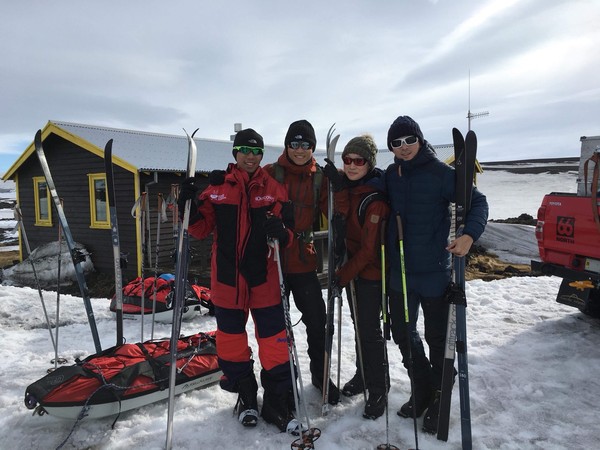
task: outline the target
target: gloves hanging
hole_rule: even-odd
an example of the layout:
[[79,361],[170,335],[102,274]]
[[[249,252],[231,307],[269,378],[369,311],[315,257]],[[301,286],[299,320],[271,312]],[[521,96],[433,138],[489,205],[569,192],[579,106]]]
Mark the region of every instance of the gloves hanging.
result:
[[289,238],[289,234],[286,229],[281,218],[272,216],[265,221],[264,227],[267,237],[273,239],[278,239],[280,247],[284,247],[287,245]]
[[323,174],[327,177],[331,184],[334,192],[338,192],[342,190],[346,187],[346,182],[345,178],[343,174],[339,172],[332,161],[326,158],[326,164],[323,168]]

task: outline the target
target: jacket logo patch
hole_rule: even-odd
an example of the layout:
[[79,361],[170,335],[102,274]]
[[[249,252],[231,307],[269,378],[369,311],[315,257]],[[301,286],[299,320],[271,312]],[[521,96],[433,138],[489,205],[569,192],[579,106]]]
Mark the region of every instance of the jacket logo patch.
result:
[[275,198],[273,196],[269,195],[266,195],[262,196],[256,196],[255,199],[256,202],[262,202],[273,203],[275,202]]
[[226,195],[222,193],[218,194],[210,194],[210,199],[214,201],[222,201],[226,199]]
[[377,224],[379,221],[381,216],[373,214],[370,217],[371,224],[372,223]]

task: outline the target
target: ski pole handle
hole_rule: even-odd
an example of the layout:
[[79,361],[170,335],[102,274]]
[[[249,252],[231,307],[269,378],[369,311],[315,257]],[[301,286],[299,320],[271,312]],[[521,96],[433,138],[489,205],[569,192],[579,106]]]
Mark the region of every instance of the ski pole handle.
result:
[[381,297],[381,302],[383,325],[383,329],[384,339],[389,340],[391,339],[389,315],[388,314],[388,307],[386,283],[386,273],[385,250],[385,239],[386,221],[382,219],[380,231],[380,242],[381,264],[381,286],[382,290]]

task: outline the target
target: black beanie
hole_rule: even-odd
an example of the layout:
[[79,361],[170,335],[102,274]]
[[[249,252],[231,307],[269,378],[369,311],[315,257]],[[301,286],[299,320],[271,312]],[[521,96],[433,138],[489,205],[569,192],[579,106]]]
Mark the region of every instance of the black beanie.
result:
[[[240,146],[257,147],[264,149],[264,144],[262,136],[253,129],[249,128],[240,131],[236,134],[234,139],[233,146],[234,147]],[[237,151],[234,149],[232,153],[235,159]]]
[[399,116],[391,125],[388,132],[387,139],[387,145],[389,150],[392,151],[391,141],[401,137],[408,136],[416,136],[421,144],[423,144],[424,140],[423,134],[417,122],[414,121],[411,117],[407,116]]
[[357,154],[364,158],[369,164],[372,170],[376,165],[376,161],[377,147],[372,136],[368,134],[364,134],[364,135],[352,138],[346,145],[341,156],[343,157],[349,154]]
[[284,144],[287,147],[291,141],[301,141],[310,142],[312,150],[314,150],[316,146],[316,138],[314,129],[312,125],[306,120],[299,120],[290,124],[289,128],[285,137]]

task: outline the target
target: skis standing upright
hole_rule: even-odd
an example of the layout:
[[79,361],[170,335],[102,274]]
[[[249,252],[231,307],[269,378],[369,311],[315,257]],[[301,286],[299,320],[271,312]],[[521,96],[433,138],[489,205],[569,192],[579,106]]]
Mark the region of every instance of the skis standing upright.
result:
[[[182,223],[179,229],[175,278],[175,297],[173,309],[172,332],[170,342],[170,366],[167,427],[166,448],[168,450],[172,448],[173,421],[174,411],[174,400],[177,370],[176,364],[177,360],[177,347],[181,325],[181,321],[185,300],[187,275],[189,260],[189,238],[188,229],[190,214],[191,200],[187,200],[185,205]],[[196,163],[197,150],[193,137],[197,130],[191,136],[186,132],[188,144],[187,178],[195,177]]]
[[[329,381],[331,369],[331,357],[333,342],[335,298],[341,299],[341,294],[338,288],[333,286],[335,277],[335,256],[333,223],[334,207],[333,187],[330,180],[328,192],[328,294],[326,308],[326,321],[325,338],[324,361],[324,370],[322,388],[322,415],[327,415],[329,411]],[[329,129],[326,142],[326,146],[327,158],[334,163],[335,153],[335,148],[340,135],[333,136],[335,124]]]
[[120,243],[117,216],[116,199],[114,184],[114,174],[112,156],[112,146],[113,140],[111,139],[105,144],[104,158],[108,198],[109,212],[111,231],[111,239],[113,251],[113,259],[115,278],[115,287],[116,331],[116,345],[120,345],[124,343],[123,332],[123,303],[122,280],[122,274],[120,250]]
[[[455,351],[458,355],[458,367],[460,402],[462,449],[472,449],[468,373],[467,343],[466,326],[465,264],[465,258],[454,256],[453,270],[454,274],[453,282],[449,291],[449,310],[443,371],[437,439],[447,441],[448,437],[451,393],[454,381],[454,365]],[[477,141],[475,133],[470,130],[464,140],[460,131],[454,127],[453,134],[455,161],[456,186],[455,193],[456,197],[455,206],[455,238],[460,237],[463,232],[467,215],[470,209],[477,147]]]
[[42,133],[39,129],[35,136],[34,141],[35,149],[46,180],[47,186],[54,203],[58,218],[63,230],[63,235],[67,244],[73,263],[76,277],[81,293],[89,323],[95,347],[96,353],[100,353],[102,349],[92,307],[89,292],[81,263],[81,256],[75,245],[60,199],[57,192],[44,151],[42,143]]

